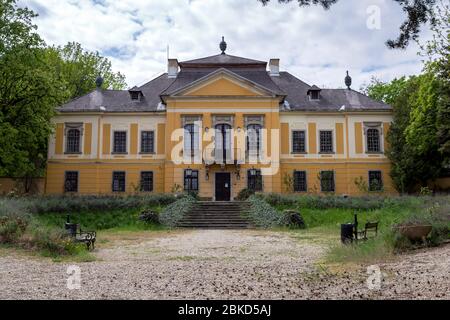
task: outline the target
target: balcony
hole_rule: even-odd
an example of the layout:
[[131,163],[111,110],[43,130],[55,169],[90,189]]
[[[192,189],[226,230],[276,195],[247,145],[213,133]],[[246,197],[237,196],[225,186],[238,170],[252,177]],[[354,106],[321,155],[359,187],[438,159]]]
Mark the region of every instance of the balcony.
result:
[[204,164],[209,165],[218,164],[223,165],[227,164],[231,165],[244,164],[246,159],[246,155],[245,151],[240,148],[226,149],[206,148],[203,155]]

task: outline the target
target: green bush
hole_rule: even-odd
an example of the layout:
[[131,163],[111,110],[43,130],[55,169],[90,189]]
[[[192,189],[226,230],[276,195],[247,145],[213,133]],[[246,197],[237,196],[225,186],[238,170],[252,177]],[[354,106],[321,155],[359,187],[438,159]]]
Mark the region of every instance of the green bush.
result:
[[171,194],[154,194],[150,195],[115,196],[54,196],[36,197],[24,199],[25,204],[30,212],[39,214],[46,213],[63,213],[65,214],[73,212],[90,211],[106,211],[122,209],[127,209],[140,208],[152,206],[164,206],[176,201],[176,197]]
[[270,228],[279,226],[280,224],[281,215],[270,205],[266,201],[255,195],[249,198],[250,206],[249,211],[248,209],[247,215],[257,227],[264,228]]
[[247,188],[243,189],[237,194],[236,200],[240,201],[244,201],[248,200],[251,196],[255,194],[255,191]]
[[286,195],[274,193],[268,194],[258,194],[257,196],[273,206],[296,206],[301,209],[305,208],[312,209],[343,209],[366,210],[373,210],[388,207],[401,207],[406,205],[409,206],[421,202],[412,197],[387,197],[376,195],[372,196],[354,197],[348,197],[333,195],[298,195],[294,194]]
[[159,219],[162,224],[168,227],[173,228],[177,226],[179,222],[183,217],[186,214],[191,210],[193,206],[196,201],[196,199],[189,195],[184,195],[175,202],[166,207],[161,213]]
[[306,224],[301,214],[298,212],[290,210],[284,210],[280,219],[279,223],[282,227],[283,226],[291,228],[306,229]]
[[23,233],[24,231],[20,223],[17,219],[3,219],[1,220],[0,221],[0,243],[13,243],[17,241]]

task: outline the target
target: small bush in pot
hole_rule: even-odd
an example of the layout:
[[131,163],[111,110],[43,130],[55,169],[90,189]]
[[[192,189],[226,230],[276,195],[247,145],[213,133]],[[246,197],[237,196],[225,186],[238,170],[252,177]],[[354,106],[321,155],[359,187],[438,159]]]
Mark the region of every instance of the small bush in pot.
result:
[[159,224],[160,222],[159,217],[159,213],[152,210],[145,210],[143,211],[142,211],[139,217],[139,220],[145,223],[150,224]]
[[306,228],[306,224],[303,218],[299,212],[291,210],[285,210],[282,215],[281,219],[280,220],[280,225],[293,228],[305,229]]

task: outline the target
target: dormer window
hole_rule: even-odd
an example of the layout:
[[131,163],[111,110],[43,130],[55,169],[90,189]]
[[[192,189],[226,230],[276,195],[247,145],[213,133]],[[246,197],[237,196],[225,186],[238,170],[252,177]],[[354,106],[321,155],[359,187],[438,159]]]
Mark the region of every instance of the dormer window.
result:
[[137,101],[141,100],[142,95],[143,97],[142,90],[141,92],[138,88],[134,87],[133,89],[129,90],[130,96],[132,101]]
[[320,95],[321,89],[318,87],[314,85],[308,91],[307,93],[311,101],[312,100],[320,100]]
[[131,92],[131,99],[134,100],[139,100],[140,96],[139,92]]

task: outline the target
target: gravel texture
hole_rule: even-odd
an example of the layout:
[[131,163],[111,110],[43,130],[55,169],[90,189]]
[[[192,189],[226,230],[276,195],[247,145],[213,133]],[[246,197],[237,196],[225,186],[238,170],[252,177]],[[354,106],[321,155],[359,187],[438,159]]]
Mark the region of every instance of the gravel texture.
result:
[[[94,254],[98,261],[86,263],[55,263],[48,259],[28,256],[8,249],[0,252],[0,299],[298,299],[450,299],[450,246],[418,251],[398,257],[396,261],[379,265],[384,277],[379,290],[369,290],[366,284],[367,276],[366,266],[343,267],[341,271],[332,271],[319,262],[327,251],[322,245],[292,238],[289,233],[251,230],[237,231],[215,230],[198,230],[194,231],[161,232],[125,237],[115,236],[109,243],[99,244]],[[70,265],[78,265],[81,269],[81,288],[77,290],[68,290],[66,269]]]

